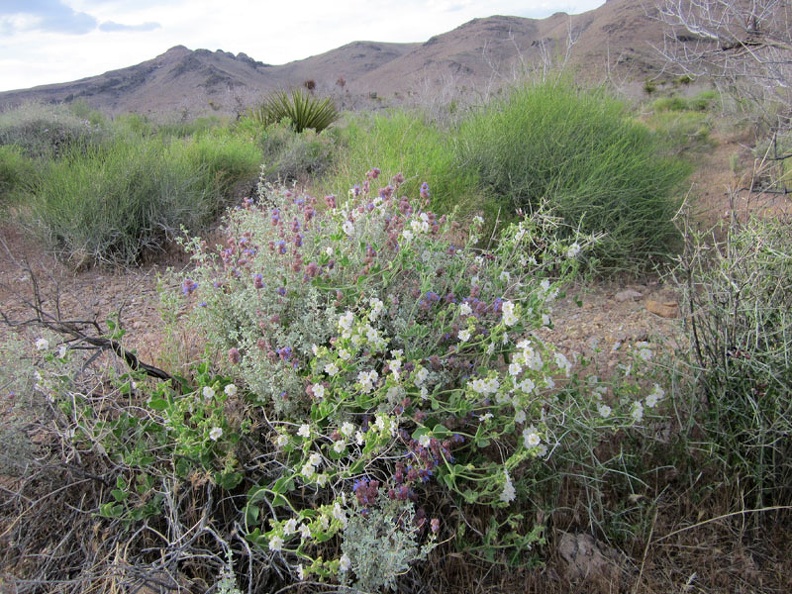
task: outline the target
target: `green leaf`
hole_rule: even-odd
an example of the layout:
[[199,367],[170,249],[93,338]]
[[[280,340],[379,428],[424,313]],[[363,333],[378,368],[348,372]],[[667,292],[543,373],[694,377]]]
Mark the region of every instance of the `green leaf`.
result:
[[168,408],[168,401],[164,399],[160,398],[153,398],[149,400],[148,404],[151,409],[158,411],[162,411]]

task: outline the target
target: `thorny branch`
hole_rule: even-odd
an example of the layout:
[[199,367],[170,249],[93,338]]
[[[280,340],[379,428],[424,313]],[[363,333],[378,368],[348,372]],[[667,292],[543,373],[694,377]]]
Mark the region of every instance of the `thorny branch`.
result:
[[[60,306],[60,291],[56,292],[52,311],[47,310],[38,277],[28,262],[17,262],[30,280],[32,288],[32,298],[20,298],[21,303],[26,306],[33,316],[24,320],[13,320],[4,309],[0,309],[0,317],[5,324],[11,328],[33,326],[44,328],[68,337],[67,342],[75,344],[77,348],[96,349],[98,353],[110,350],[125,362],[128,367],[134,371],[142,372],[151,377],[165,381],[175,379],[168,372],[140,360],[135,353],[127,349],[116,339],[107,337],[96,317],[92,320],[65,319]],[[6,252],[10,256],[10,250],[4,241],[0,240]]]

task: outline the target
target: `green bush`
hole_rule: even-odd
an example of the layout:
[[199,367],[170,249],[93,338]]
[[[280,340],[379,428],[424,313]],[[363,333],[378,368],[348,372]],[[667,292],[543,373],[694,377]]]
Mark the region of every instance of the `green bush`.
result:
[[272,182],[280,181],[287,182],[306,182],[311,178],[315,179],[323,175],[331,166],[335,159],[337,151],[337,134],[335,129],[326,130],[320,134],[311,129],[307,129],[302,132],[296,132],[288,124],[279,122],[262,129],[257,123],[252,129],[243,122],[240,127],[243,134],[249,134],[262,150],[263,158],[262,172],[265,180]]
[[86,149],[103,141],[107,131],[104,120],[77,110],[83,117],[77,115],[66,106],[60,106],[33,103],[0,113],[0,145],[14,145],[20,148],[26,156],[33,158],[56,158],[74,148]]
[[632,120],[621,103],[599,92],[583,92],[561,84],[544,84],[515,91],[505,99],[493,102],[461,124],[460,161],[479,175],[484,188],[498,199],[508,213],[518,209],[531,212],[545,203],[571,227],[579,226],[584,232],[606,234],[593,253],[606,268],[645,266],[656,256],[667,254],[679,237],[672,221],[680,205],[675,193],[691,168],[679,160],[663,156],[657,139],[646,127]]
[[23,154],[22,148],[12,145],[0,146],[0,206],[12,204],[19,200],[19,196],[31,186],[36,176],[36,165],[33,160]]
[[77,267],[99,263],[133,264],[145,251],[162,249],[167,238],[179,233],[181,226],[196,231],[204,229],[229,204],[229,192],[237,181],[243,180],[252,185],[261,155],[252,145],[236,138],[212,136],[167,144],[156,138],[147,139],[120,136],[92,150],[73,150],[48,165],[37,184],[33,206],[33,216],[60,255]]
[[307,129],[312,129],[320,133],[334,123],[339,117],[339,113],[333,102],[332,98],[318,98],[306,90],[296,88],[289,92],[285,91],[277,91],[268,96],[262,104],[248,112],[248,116],[258,122],[264,127],[286,120],[293,127],[296,132],[301,132]]
[[787,221],[753,220],[744,225],[735,224],[725,229],[725,240],[714,245],[710,236],[688,230],[686,247],[676,272],[677,284],[682,292],[693,361],[703,399],[699,410],[694,411],[704,431],[710,454],[722,468],[722,476],[738,493],[740,509],[746,506],[789,505],[792,501],[792,410],[792,239]]
[[324,182],[335,194],[344,195],[358,182],[358,172],[376,166],[380,168],[384,178],[389,179],[399,173],[405,178],[402,187],[407,194],[418,195],[422,184],[427,183],[431,193],[431,206],[435,211],[448,213],[459,207],[464,212],[482,209],[477,193],[476,175],[472,170],[458,167],[455,150],[455,131],[443,128],[428,121],[420,112],[399,110],[383,114],[359,115],[349,121],[341,131],[342,153],[333,172]]

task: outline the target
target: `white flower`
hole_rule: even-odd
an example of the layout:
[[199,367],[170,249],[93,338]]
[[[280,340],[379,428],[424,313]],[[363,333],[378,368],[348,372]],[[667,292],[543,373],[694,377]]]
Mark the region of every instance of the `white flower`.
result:
[[339,372],[339,368],[336,364],[331,362],[331,363],[326,364],[324,368],[324,372],[330,377],[334,376]]
[[306,577],[305,571],[303,566],[298,564],[297,569],[297,573],[299,580],[303,581]]
[[208,386],[205,386],[202,391],[203,398],[206,400],[211,400],[215,395],[215,391],[212,387]]
[[339,440],[333,443],[333,449],[336,453],[340,454],[344,452],[347,446],[346,441],[344,440]]
[[377,414],[375,420],[375,425],[380,432],[384,431],[386,427],[386,417],[380,414]]
[[413,380],[416,386],[421,386],[425,382],[429,375],[429,373],[427,369],[423,367],[418,367],[413,374]]
[[341,315],[338,321],[338,325],[339,329],[341,329],[343,337],[348,338],[351,334],[351,329],[354,322],[354,315],[350,310]]
[[348,219],[343,222],[342,228],[344,232],[347,236],[352,236],[354,233],[354,226],[352,222],[352,221],[348,220]]
[[361,388],[364,393],[368,393],[372,391],[379,376],[376,370],[371,370],[369,371],[360,371],[358,375],[358,381],[361,385]]
[[365,436],[363,432],[359,430],[355,432],[355,440],[357,445],[362,446],[365,442]]
[[389,368],[394,377],[394,379],[398,381],[400,377],[402,362],[396,359],[388,361]]
[[328,475],[326,473],[316,474],[315,480],[316,482],[319,487],[324,487],[327,483],[329,479]]
[[351,358],[352,354],[346,349],[342,348],[338,350],[338,357],[343,360],[347,360]]
[[541,438],[534,427],[532,426],[523,430],[523,434],[524,446],[527,448],[532,448],[538,446],[541,442]]
[[581,250],[581,246],[576,242],[569,246],[566,253],[566,257],[569,259],[573,259],[579,254]]
[[369,302],[372,308],[369,314],[369,319],[374,322],[384,310],[384,303],[380,300],[376,298],[370,298]]
[[515,325],[518,321],[518,318],[515,312],[515,304],[509,300],[503,302],[502,307],[502,311],[503,321],[505,325],[510,327]]
[[524,423],[526,420],[526,414],[524,410],[520,409],[516,411],[515,418],[515,423],[520,424]]
[[408,229],[404,229],[402,233],[402,236],[406,242],[411,242],[414,236],[413,232]]
[[506,283],[510,281],[510,272],[503,270],[500,275],[500,280]]
[[515,362],[512,362],[509,366],[508,370],[510,375],[515,376],[519,375],[522,371],[522,367],[519,363]]
[[325,394],[325,388],[323,384],[317,383],[312,385],[312,391],[314,396],[318,399],[322,399]]
[[280,448],[282,448],[289,444],[289,437],[286,435],[281,433],[276,437],[275,442],[276,446]]
[[351,559],[345,552],[339,560],[339,571],[344,572],[348,572],[351,567]]
[[316,472],[316,468],[308,462],[304,464],[300,472],[306,479],[310,479],[314,476]]
[[507,503],[513,501],[516,497],[516,491],[513,484],[510,476],[507,470],[504,470],[505,480],[504,487],[503,491],[500,496],[500,501]]
[[275,535],[270,538],[269,543],[269,550],[276,552],[281,551],[282,547],[284,543],[283,538],[277,535]]
[[229,384],[224,387],[224,392],[228,397],[232,397],[236,395],[238,391],[237,386],[233,384]]
[[223,432],[222,428],[218,427],[214,427],[209,431],[209,436],[212,441],[216,441],[222,436]]
[[459,330],[458,337],[461,342],[466,342],[471,338],[471,334],[469,330],[468,329],[465,329],[460,331]]
[[316,452],[313,452],[309,457],[308,463],[315,467],[316,467],[320,466],[322,462],[322,458],[320,454]]
[[44,351],[48,349],[49,347],[49,343],[47,339],[43,338],[40,338],[35,341],[35,347],[37,351]]
[[300,426],[300,427],[297,432],[297,435],[304,438],[309,438],[311,433],[311,429],[310,424],[306,423],[305,423]]
[[524,394],[529,394],[534,391],[535,387],[535,383],[529,378],[524,378],[518,385],[517,383],[517,388],[521,390]]
[[644,411],[643,405],[639,402],[634,402],[632,408],[631,412],[631,416],[636,423],[642,422]]
[[654,388],[652,392],[646,397],[645,402],[647,407],[651,408],[655,407],[660,400],[665,396],[665,392],[658,384],[654,384]]
[[296,533],[297,529],[297,520],[294,518],[290,518],[284,525],[284,535],[290,535]]
[[459,305],[459,315],[462,316],[468,316],[472,314],[473,313],[472,309],[468,303],[465,302]]
[[599,403],[597,407],[598,411],[600,415],[603,419],[607,419],[612,413],[611,407],[606,404]]
[[491,413],[487,413],[485,414],[480,416],[480,421],[482,422],[486,422],[492,419],[495,416]]
[[557,352],[555,355],[555,362],[557,367],[565,372],[566,376],[569,377],[571,370],[572,365],[565,355],[563,353]]
[[298,529],[299,532],[303,540],[307,539],[311,537],[311,533],[310,528],[307,524],[301,524]]
[[328,257],[332,257],[334,253],[333,247],[331,246],[329,246],[325,248],[325,252]]
[[426,448],[430,447],[431,441],[431,436],[428,434],[422,434],[418,439],[419,444],[423,447]]
[[354,434],[355,430],[355,425],[350,422],[344,422],[340,429],[340,433],[346,437],[350,437]]
[[342,509],[340,504],[336,501],[333,507],[333,516],[336,520],[340,521],[343,526],[346,526],[347,522],[347,517],[345,511]]

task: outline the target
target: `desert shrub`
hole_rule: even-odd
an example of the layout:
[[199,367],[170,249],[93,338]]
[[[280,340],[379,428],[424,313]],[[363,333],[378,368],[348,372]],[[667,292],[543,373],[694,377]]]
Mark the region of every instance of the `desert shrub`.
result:
[[573,364],[530,332],[551,322],[549,305],[591,240],[575,234],[571,244],[554,239],[558,222],[541,213],[512,224],[491,251],[476,250],[483,221],[475,221],[469,235],[450,219],[425,210],[427,201],[401,198],[398,177],[373,196],[370,191],[380,172],[374,169],[344,203],[328,195],[322,205],[313,197],[264,186],[261,201],[228,214],[225,241],[218,254],[196,238],[187,244],[198,267],[181,280],[182,293],[194,304],[192,324],[208,338],[208,352],[221,354],[220,372],[245,389],[249,407],[242,416],[256,428],[257,447],[247,455],[272,461],[245,479],[247,498],[243,517],[248,540],[277,568],[302,579],[330,579],[368,589],[394,585],[397,576],[425,555],[435,539],[462,533],[476,514],[486,513],[489,528],[482,535],[469,532],[457,542],[462,549],[492,562],[518,565],[527,561],[524,553],[542,539],[542,524],[515,521],[514,512],[535,504],[537,476],[565,450],[576,463],[575,473],[586,474],[584,460],[605,434],[640,423],[663,395],[658,386],[645,400],[640,390],[565,390]]
[[[20,580],[56,579],[66,587],[140,588],[142,576],[184,580],[236,590],[276,591],[303,579],[306,588],[403,589],[409,568],[434,556],[433,548],[498,566],[525,567],[534,561],[532,550],[545,538],[543,520],[558,502],[556,485],[581,480],[586,490],[607,477],[597,456],[611,441],[642,426],[660,405],[663,389],[645,384],[631,365],[627,382],[609,387],[597,380],[575,381],[575,364],[533,332],[552,323],[551,303],[593,239],[573,233],[571,243],[558,240],[559,221],[541,212],[512,223],[492,246],[479,249],[482,219],[463,225],[427,210],[427,199],[402,197],[398,177],[374,194],[379,175],[374,169],[346,201],[322,200],[262,183],[260,199],[227,213],[221,245],[211,248],[198,238],[185,239],[196,268],[179,274],[178,291],[165,282],[172,323],[206,338],[206,356],[165,383],[105,365],[96,374],[97,357],[70,343],[40,342],[30,350],[37,394],[50,415],[41,471],[64,474],[30,505],[28,493],[43,486],[28,479],[5,508],[25,519],[40,513],[33,528],[15,520],[8,536],[25,547],[0,547],[0,556],[17,569]],[[84,539],[62,539],[43,504],[63,523],[84,532]],[[108,572],[113,550],[124,547],[124,566]],[[108,336],[123,342],[123,329],[112,323]],[[74,568],[75,558],[85,559],[79,570],[65,575],[58,567]],[[29,562],[42,554],[45,564]]]
[[147,139],[119,135],[113,140],[88,151],[76,150],[49,164],[36,186],[32,218],[61,256],[76,266],[104,263],[133,264],[145,251],[161,249],[168,238],[179,232],[181,226],[197,231],[205,228],[228,203],[228,193],[236,181],[254,178],[260,157],[256,148],[238,139],[209,137],[165,144],[156,138]]
[[326,172],[336,158],[337,136],[332,128],[319,134],[312,129],[307,129],[302,132],[295,132],[288,124],[279,122],[262,129],[257,125],[252,132],[256,142],[263,152],[262,173],[265,179],[271,182],[281,181],[286,182],[304,182],[311,178],[316,179]]
[[704,430],[711,454],[722,468],[724,480],[739,492],[739,506],[748,501],[760,508],[767,504],[790,504],[792,469],[789,435],[792,430],[792,365],[792,286],[792,238],[786,221],[753,220],[744,225],[734,224],[725,229],[723,241],[717,243],[703,233],[687,230],[686,250],[681,256],[676,278],[684,297],[683,302],[691,348],[691,354],[702,399],[700,409],[693,411]]
[[320,133],[334,123],[340,117],[331,97],[319,98],[304,89],[296,88],[291,91],[276,91],[269,95],[262,104],[250,110],[247,115],[265,127],[282,121],[288,121],[289,125],[297,132],[302,132],[307,129],[312,129]]
[[502,100],[494,101],[463,122],[461,129],[460,161],[478,173],[485,188],[500,200],[506,212],[522,209],[531,212],[545,200],[570,227],[579,226],[585,233],[606,233],[592,253],[606,268],[621,268],[647,265],[653,257],[666,254],[678,238],[672,220],[680,205],[674,194],[689,172],[689,166],[680,161],[662,155],[656,138],[646,127],[632,120],[621,103],[599,92],[579,91],[562,84],[544,84],[516,90]]
[[20,148],[26,156],[33,158],[54,158],[76,148],[84,150],[99,143],[106,137],[107,131],[103,120],[92,117],[82,117],[77,115],[66,106],[60,106],[31,103],[0,113],[0,145],[14,145]]
[[14,145],[0,146],[0,207],[16,202],[21,194],[33,183],[37,169],[34,161],[23,154],[22,149]]
[[432,123],[418,111],[400,110],[370,115],[360,114],[348,121],[341,131],[340,138],[344,148],[335,168],[325,183],[341,196],[358,181],[358,172],[370,168],[375,164],[382,170],[383,176],[389,178],[399,173],[404,176],[403,191],[410,195],[417,195],[423,182],[427,182],[432,189],[431,205],[433,210],[442,213],[448,213],[458,208],[465,213],[482,209],[486,206],[478,199],[475,173],[470,168],[459,167],[455,154],[456,132],[452,129]]

